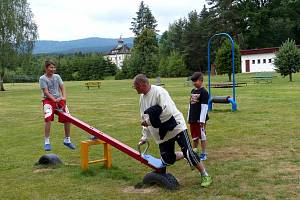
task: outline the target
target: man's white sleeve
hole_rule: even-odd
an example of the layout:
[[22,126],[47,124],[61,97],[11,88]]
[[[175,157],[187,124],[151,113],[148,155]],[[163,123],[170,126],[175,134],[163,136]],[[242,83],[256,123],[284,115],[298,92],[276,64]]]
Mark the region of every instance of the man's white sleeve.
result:
[[168,120],[169,119],[173,116],[173,112],[171,104],[175,104],[174,103],[171,99],[171,98],[168,93],[167,91],[164,91],[160,93],[158,98],[158,102],[162,109],[161,117],[162,115],[164,119],[164,120]]
[[147,141],[149,139],[150,133],[150,132],[147,127],[143,127],[142,131],[142,135],[141,140]]
[[205,123],[206,122],[206,118],[208,109],[208,104],[201,104],[201,108],[200,119],[200,123]]

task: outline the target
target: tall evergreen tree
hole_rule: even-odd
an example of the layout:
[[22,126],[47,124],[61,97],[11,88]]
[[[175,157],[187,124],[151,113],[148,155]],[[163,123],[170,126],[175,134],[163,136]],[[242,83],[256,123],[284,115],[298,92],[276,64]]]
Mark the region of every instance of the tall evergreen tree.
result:
[[202,36],[200,31],[200,23],[198,14],[195,10],[189,13],[189,14],[186,26],[184,31],[183,38],[184,51],[183,55],[184,55],[185,62],[190,72],[191,71],[203,71],[203,69],[204,65],[201,65],[201,53],[200,49],[201,41]]
[[125,63],[129,65],[124,67],[129,68],[129,76],[131,76],[126,78],[131,78],[135,76],[136,74],[143,73],[150,77],[153,77],[157,75],[159,63],[158,50],[158,42],[156,37],[156,33],[151,29],[149,29],[145,28],[135,39],[134,45],[131,56],[129,60],[130,61]]
[[180,19],[169,25],[169,30],[164,32],[159,42],[160,52],[160,56],[162,57],[166,57],[170,55],[172,51],[178,52],[181,54],[183,53],[184,49],[184,47],[183,40],[182,40],[185,27],[186,23],[186,20],[180,18]]
[[4,91],[3,83],[3,79],[5,74],[5,69],[13,69],[16,65],[20,65],[24,59],[29,59],[29,55],[31,54],[35,41],[37,37],[37,27],[33,20],[32,21],[33,16],[27,0],[1,0],[0,5],[0,91]]
[[157,32],[156,28],[157,26],[157,22],[153,15],[152,15],[151,11],[147,5],[146,6],[142,0],[137,13],[136,11],[137,16],[135,18],[131,18],[134,20],[131,23],[132,27],[130,28],[136,36],[140,35],[141,33],[145,28],[150,29],[156,32]]

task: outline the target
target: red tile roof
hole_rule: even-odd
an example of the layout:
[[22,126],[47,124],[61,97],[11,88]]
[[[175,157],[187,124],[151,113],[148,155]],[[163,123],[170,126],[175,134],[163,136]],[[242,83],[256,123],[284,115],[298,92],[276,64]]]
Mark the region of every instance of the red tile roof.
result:
[[[258,54],[273,53],[277,51],[278,51],[279,47],[274,47],[270,48],[266,48],[254,49],[244,50],[240,50],[241,55],[247,55]],[[300,48],[300,45],[295,45],[299,48]]]

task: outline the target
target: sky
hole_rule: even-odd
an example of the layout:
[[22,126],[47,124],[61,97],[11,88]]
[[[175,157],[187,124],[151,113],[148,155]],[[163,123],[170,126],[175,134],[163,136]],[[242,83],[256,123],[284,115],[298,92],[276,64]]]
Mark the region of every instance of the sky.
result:
[[[128,37],[133,37],[134,35],[130,29],[132,18],[135,17],[141,1],[139,0],[56,0],[27,0],[34,16],[33,20],[38,25],[39,40],[52,40],[63,41],[79,39],[91,37],[111,38]],[[205,0],[144,0],[144,4],[148,5],[151,11],[158,23],[157,29],[160,30],[159,34],[161,34],[168,29],[169,24],[180,18],[187,17],[189,12],[193,10],[200,12],[205,4]]]

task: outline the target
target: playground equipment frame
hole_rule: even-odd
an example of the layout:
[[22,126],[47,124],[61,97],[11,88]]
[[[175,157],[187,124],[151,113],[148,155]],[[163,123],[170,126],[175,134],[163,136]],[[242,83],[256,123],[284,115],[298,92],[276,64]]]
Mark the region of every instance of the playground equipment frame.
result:
[[208,44],[208,85],[209,95],[208,110],[211,111],[212,109],[213,98],[211,94],[211,76],[210,78],[211,73],[210,54],[211,41],[214,37],[219,36],[227,36],[229,39],[231,43],[232,65],[232,97],[226,99],[226,102],[224,100],[224,103],[230,103],[232,104],[232,111],[236,111],[237,109],[236,97],[235,88],[236,85],[235,80],[235,73],[234,54],[234,42],[232,38],[229,34],[225,33],[219,33],[215,34],[209,39]]

